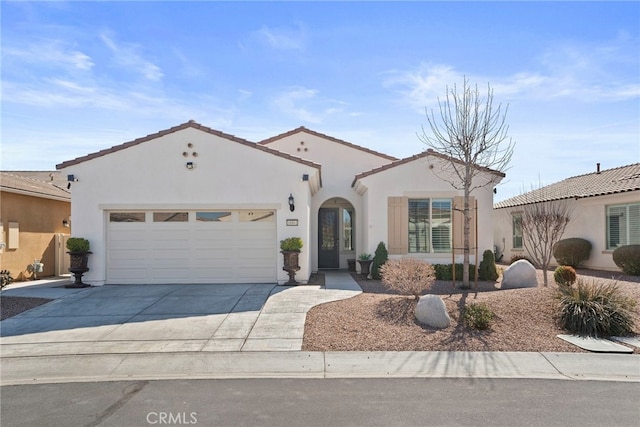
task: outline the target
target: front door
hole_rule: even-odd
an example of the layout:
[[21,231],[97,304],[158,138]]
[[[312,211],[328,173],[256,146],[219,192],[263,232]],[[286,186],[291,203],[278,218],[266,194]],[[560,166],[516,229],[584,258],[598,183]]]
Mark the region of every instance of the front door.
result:
[[339,268],[339,241],[338,236],[339,214],[339,209],[335,208],[322,208],[319,210],[318,243],[318,268]]

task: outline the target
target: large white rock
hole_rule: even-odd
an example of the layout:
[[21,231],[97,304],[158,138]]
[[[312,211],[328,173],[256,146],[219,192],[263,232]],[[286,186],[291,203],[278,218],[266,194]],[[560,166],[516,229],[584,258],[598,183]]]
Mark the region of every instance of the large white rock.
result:
[[505,269],[503,273],[503,277],[501,287],[503,289],[537,287],[538,284],[536,270],[534,266],[528,261],[523,259],[515,262]]
[[415,309],[415,313],[417,320],[421,323],[430,327],[439,328],[441,329],[450,326],[451,320],[449,316],[444,302],[441,297],[434,295],[426,295],[421,297],[420,298]]

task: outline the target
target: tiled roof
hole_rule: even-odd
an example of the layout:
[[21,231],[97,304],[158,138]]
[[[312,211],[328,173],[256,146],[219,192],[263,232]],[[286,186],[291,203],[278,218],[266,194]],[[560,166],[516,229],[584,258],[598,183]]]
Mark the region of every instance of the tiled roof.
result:
[[71,160],[56,165],[56,169],[60,169],[77,164],[128,148],[175,132],[189,128],[194,128],[210,134],[218,136],[241,144],[259,150],[319,169],[322,168],[318,164],[284,153],[269,148],[232,135],[221,132],[202,125],[192,120],[168,129],[152,134],[106,149]]
[[[431,149],[429,149],[423,152],[403,159],[397,160],[393,162],[365,172],[356,175],[352,183],[352,188],[358,180],[367,176],[375,174],[410,162],[416,160],[429,156],[437,157],[449,161],[454,161],[461,164],[463,163],[446,155],[437,152]],[[494,174],[502,178],[506,177],[504,173],[487,168],[479,167],[483,171]]]
[[629,165],[568,178],[556,183],[510,198],[495,204],[494,208],[498,209],[548,201],[573,198],[578,199],[640,190],[640,162]]
[[322,133],[311,130],[303,126],[297,128],[292,130],[270,138],[264,140],[257,143],[261,145],[266,145],[270,143],[298,133],[304,132],[312,135],[339,143],[358,150],[366,152],[373,155],[381,157],[385,159],[393,161],[398,160],[397,158],[351,143]]
[[36,197],[52,198],[60,200],[71,200],[70,192],[66,190],[66,182],[60,178],[60,172],[54,171],[49,172],[39,171],[0,171],[0,189],[4,191],[22,194],[27,194]]

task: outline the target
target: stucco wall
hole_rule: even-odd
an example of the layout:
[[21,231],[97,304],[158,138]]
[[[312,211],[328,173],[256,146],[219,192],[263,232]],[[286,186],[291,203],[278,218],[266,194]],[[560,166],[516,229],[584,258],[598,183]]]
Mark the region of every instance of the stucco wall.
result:
[[[72,214],[74,221],[73,235],[87,238],[91,244],[90,270],[83,278],[88,284],[102,285],[106,278],[106,220],[105,211],[111,209],[210,209],[233,208],[254,209],[263,208],[276,209],[278,241],[287,237],[298,236],[309,242],[309,200],[311,196],[309,182],[302,181],[302,174],[317,175],[318,169],[192,128],[187,128],[129,148],[64,168],[64,174],[74,174],[79,181],[72,184]],[[305,281],[310,275],[309,250],[306,246],[300,255],[301,269],[297,276]],[[279,257],[278,280],[284,282],[289,278],[282,269],[283,260]],[[290,194],[295,197],[296,211],[290,213],[287,200]],[[286,219],[298,219],[298,226],[286,226]],[[196,165],[191,171],[185,167],[188,160]]]
[[[366,209],[368,213],[367,225],[368,237],[365,243],[365,251],[373,253],[379,241],[387,242],[388,236],[388,197],[397,196],[405,196],[411,198],[451,198],[464,195],[461,191],[454,189],[452,185],[435,174],[433,170],[442,170],[443,161],[429,156],[362,178],[361,183],[367,188],[365,193]],[[484,250],[489,249],[493,250],[493,186],[477,188],[472,194],[478,201],[478,237],[479,247],[478,251],[480,258]],[[421,258],[433,263],[451,263],[451,253],[430,253],[428,254],[411,254],[411,256]],[[456,262],[462,262],[462,255],[456,255]],[[475,262],[474,251],[471,255],[471,262]],[[433,169],[428,167],[433,164],[438,165]]]
[[44,272],[37,275],[39,277],[55,276],[55,241],[54,237],[55,233],[69,234],[69,229],[62,225],[62,220],[69,220],[71,213],[71,207],[69,202],[65,202],[2,191],[0,195],[0,217],[3,227],[2,241],[7,243],[8,222],[19,222],[19,249],[0,249],[0,269],[8,269],[16,280],[27,280],[33,278],[32,273],[27,270],[28,266],[39,258],[44,265]]
[[340,250],[340,268],[347,268],[347,258],[356,258],[359,253],[373,251],[365,244],[367,231],[362,197],[351,187],[354,177],[358,174],[392,162],[389,159],[366,151],[308,133],[297,133],[269,143],[268,147],[320,164],[322,168],[322,187],[318,193],[314,195],[311,201],[311,214],[310,245],[314,254],[311,259],[311,268],[315,271],[318,267],[318,260],[316,255],[318,244],[318,212],[321,207],[336,206],[344,206],[343,198],[353,206],[355,215],[354,221],[355,227],[355,250],[351,251]]
[[[583,238],[591,242],[592,248],[590,258],[580,266],[582,267],[614,271],[619,271],[612,258],[612,251],[606,249],[606,206],[611,205],[631,203],[637,203],[639,192],[632,192],[581,199],[576,200],[572,199],[567,200],[571,209],[571,219],[562,238],[569,238],[576,237]],[[522,206],[510,208],[495,209],[495,224],[494,237],[500,251],[504,253],[503,261],[508,262],[514,254],[526,255],[525,250],[514,250],[512,242],[512,214],[523,210]],[[556,260],[552,257],[552,266],[557,266]]]

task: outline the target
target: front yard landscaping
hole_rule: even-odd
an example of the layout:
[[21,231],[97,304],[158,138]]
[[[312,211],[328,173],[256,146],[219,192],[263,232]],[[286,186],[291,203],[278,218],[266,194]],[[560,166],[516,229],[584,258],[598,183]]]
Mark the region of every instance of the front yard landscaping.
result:
[[[557,325],[554,295],[556,288],[550,271],[549,287],[545,288],[540,285],[536,288],[500,290],[500,282],[479,282],[478,289],[467,291],[453,288],[450,281],[436,281],[429,293],[442,296],[451,318],[451,326],[441,330],[425,327],[416,322],[414,314],[415,299],[394,294],[378,280],[363,280],[357,275],[353,275],[363,289],[363,293],[350,299],[327,303],[312,308],[307,315],[302,350],[307,351],[519,351],[542,352],[587,352],[556,337],[557,334],[567,333]],[[588,281],[594,280],[598,283],[616,283],[622,293],[640,303],[640,277],[624,276],[618,273],[587,270],[578,270],[578,277]],[[486,331],[467,327],[462,316],[464,306],[472,303],[485,303],[495,314]],[[640,328],[640,312],[636,305],[634,316],[636,334]],[[542,284],[542,271],[538,270],[538,283]],[[640,354],[640,349],[634,348],[634,354]]]

